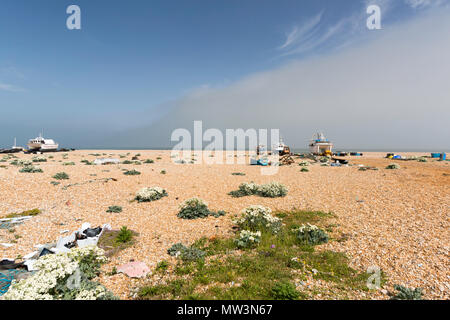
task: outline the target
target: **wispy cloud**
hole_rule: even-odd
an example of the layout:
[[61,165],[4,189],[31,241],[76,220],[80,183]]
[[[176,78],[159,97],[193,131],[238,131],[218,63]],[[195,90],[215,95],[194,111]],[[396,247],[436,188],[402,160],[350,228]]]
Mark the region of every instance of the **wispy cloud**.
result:
[[436,7],[441,5],[447,2],[446,0],[405,0],[405,3],[411,7],[415,9],[417,8],[418,9],[430,7]]
[[327,41],[334,39],[337,35],[352,27],[352,18],[344,18],[332,25],[325,28],[321,26],[322,13],[319,14],[311,19],[301,27],[295,27],[288,35],[283,45],[278,48],[279,51],[282,51],[281,56],[295,55],[309,52],[327,43]]
[[316,27],[317,27],[322,19],[323,11],[318,14],[306,22],[303,26],[299,27],[300,26],[295,26],[291,32],[287,34],[285,43],[277,49],[281,50],[289,48],[296,44],[305,40],[312,36]]
[[0,82],[0,91],[17,92],[21,92],[26,91],[22,88],[14,85],[3,83]]

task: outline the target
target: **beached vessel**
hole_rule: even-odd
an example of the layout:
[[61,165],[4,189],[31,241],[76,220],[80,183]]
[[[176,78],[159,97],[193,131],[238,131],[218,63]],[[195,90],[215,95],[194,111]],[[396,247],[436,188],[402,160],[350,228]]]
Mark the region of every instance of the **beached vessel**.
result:
[[313,154],[319,155],[332,154],[333,143],[332,143],[328,140],[326,138],[323,133],[318,133],[313,136],[309,145],[310,151]]
[[285,147],[287,147],[284,142],[282,137],[281,136],[278,143],[273,145],[273,149],[272,147],[273,152],[280,153],[282,153],[285,149]]
[[14,145],[9,149],[0,149],[0,153],[2,154],[17,153],[23,151],[23,148],[21,147],[16,146],[16,138],[14,138]]
[[59,145],[56,143],[51,139],[44,139],[40,133],[39,137],[38,137],[34,139],[30,139],[27,145],[30,151],[35,151],[46,152],[57,151]]

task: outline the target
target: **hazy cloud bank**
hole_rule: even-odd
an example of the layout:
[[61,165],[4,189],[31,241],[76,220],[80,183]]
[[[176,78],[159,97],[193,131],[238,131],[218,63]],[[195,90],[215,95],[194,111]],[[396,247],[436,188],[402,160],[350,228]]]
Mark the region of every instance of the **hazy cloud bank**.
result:
[[170,136],[174,128],[186,128],[192,130],[193,120],[203,120],[204,128],[279,128],[288,143],[299,148],[305,147],[312,134],[321,129],[338,147],[423,149],[442,148],[450,149],[448,120],[450,116],[450,92],[448,88],[450,81],[450,44],[447,39],[450,32],[449,9],[429,14],[412,22],[378,31],[374,40],[356,48],[348,48],[338,53],[290,63],[278,69],[251,75],[225,88],[218,89],[202,88],[173,103],[172,110],[159,121],[151,126],[127,132],[109,142],[111,146],[148,147],[171,146]]

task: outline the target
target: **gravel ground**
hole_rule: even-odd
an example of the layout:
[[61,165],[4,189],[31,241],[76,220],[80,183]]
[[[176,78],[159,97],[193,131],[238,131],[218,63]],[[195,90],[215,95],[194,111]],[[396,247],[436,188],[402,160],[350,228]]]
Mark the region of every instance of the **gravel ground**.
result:
[[[301,172],[298,164],[280,167],[276,175],[261,175],[261,167],[238,164],[225,165],[175,164],[170,157],[170,151],[70,151],[65,160],[62,153],[51,154],[54,158],[37,165],[43,169],[44,173],[19,173],[19,168],[6,163],[0,163],[7,167],[0,167],[0,218],[10,213],[39,208],[43,213],[16,227],[14,233],[0,229],[0,243],[15,243],[11,248],[0,247],[0,258],[16,258],[34,250],[34,245],[56,241],[62,230],[75,231],[84,222],[90,222],[94,226],[110,223],[115,230],[125,226],[139,233],[136,244],[112,257],[105,270],[110,271],[112,267],[132,260],[145,262],[151,269],[162,259],[170,260],[165,250],[176,242],[191,243],[202,236],[231,235],[231,221],[229,216],[188,221],[177,218],[178,206],[184,200],[195,196],[206,200],[213,211],[222,210],[235,214],[250,204],[262,204],[275,210],[306,209],[327,211],[335,214],[334,222],[339,233],[348,239],[342,242],[334,241],[322,246],[328,249],[344,252],[350,257],[352,267],[365,272],[369,266],[378,266],[385,272],[389,280],[385,289],[391,290],[394,284],[423,288],[425,299],[450,299],[449,229],[450,196],[450,162],[429,161],[425,163],[383,159],[384,153],[365,153],[363,157],[349,157],[352,167],[324,167],[312,165],[309,172]],[[251,181],[262,183],[278,181],[290,188],[286,198],[271,199],[256,197],[232,198],[226,194],[241,183]],[[153,159],[154,164],[89,166],[79,162],[84,159],[95,160],[93,153],[105,153],[114,157],[129,152],[128,161],[135,153],[141,153],[140,160]],[[101,276],[101,282],[123,299],[129,298],[131,289],[139,282],[118,274],[113,276]],[[131,202],[139,188],[159,186],[167,190],[169,196],[150,203]],[[54,174],[64,171],[71,177],[55,187],[50,183]],[[107,208],[113,205],[123,206],[123,213],[106,213]],[[376,166],[381,170],[358,171],[357,164]],[[126,176],[121,169],[134,169],[143,174],[135,176]],[[398,170],[385,170],[386,165],[395,162],[402,167]],[[31,155],[17,154],[20,159],[32,159]],[[384,299],[388,297],[380,293],[370,298]],[[232,176],[232,172],[243,172],[247,176]],[[426,153],[402,153],[402,155],[426,155]],[[64,162],[75,162],[75,166],[62,166]],[[108,178],[117,179],[103,182]]]

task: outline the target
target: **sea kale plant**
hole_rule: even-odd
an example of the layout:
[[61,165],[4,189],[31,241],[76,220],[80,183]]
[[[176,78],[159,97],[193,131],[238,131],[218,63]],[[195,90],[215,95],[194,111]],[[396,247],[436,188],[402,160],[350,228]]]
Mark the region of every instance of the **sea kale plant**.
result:
[[56,174],[53,177],[54,179],[59,180],[65,180],[69,179],[69,175],[67,173],[63,172],[60,172]]
[[149,202],[158,200],[166,196],[168,196],[168,194],[163,188],[156,186],[153,187],[140,189],[136,195],[135,199],[139,202]]
[[328,242],[329,237],[328,237],[327,233],[315,225],[307,224],[294,229],[293,230],[293,231],[296,235],[299,242],[304,243],[311,245],[316,245]]
[[43,171],[42,169],[31,165],[27,165],[25,166],[18,171],[21,173],[42,173]]
[[185,261],[195,261],[200,260],[204,258],[206,254],[206,252],[197,248],[193,247],[187,247],[181,243],[176,243],[178,244],[171,245],[173,246],[167,250],[168,254],[175,257],[178,257]]
[[47,162],[47,159],[44,157],[40,156],[36,156],[32,158],[32,162]]
[[239,236],[235,241],[237,247],[242,248],[252,248],[256,246],[260,243],[261,239],[261,232],[259,231],[254,232],[247,230],[242,230],[239,235]]
[[394,288],[397,292],[397,294],[392,297],[392,300],[422,300],[422,289],[420,288],[415,288],[414,290],[400,285],[394,285]]
[[66,253],[50,254],[40,257],[36,262],[34,266],[38,271],[27,278],[18,281],[14,279],[9,289],[2,298],[6,300],[103,300],[116,299],[110,291],[100,284],[91,280],[99,273],[99,267],[107,261],[103,250],[91,245],[91,247],[75,248]]
[[106,212],[109,213],[119,213],[123,211],[121,210],[123,210],[121,206],[119,206],[113,205],[115,206],[110,206],[107,210]]
[[12,165],[19,166],[30,166],[32,165],[32,161],[19,159],[16,159],[9,163]]
[[185,219],[190,219],[205,218],[209,216],[210,215],[210,211],[208,208],[208,204],[204,201],[202,199],[196,198],[186,199],[180,206],[180,209],[178,215],[176,215],[180,218]]
[[385,168],[388,169],[400,169],[400,166],[398,164],[394,163],[389,165]]
[[177,215],[179,218],[193,220],[191,219],[206,218],[209,216],[214,216],[212,217],[218,218],[225,215],[227,212],[220,210],[216,212],[209,210],[207,202],[201,199],[197,198],[186,199],[180,206],[180,209]]
[[133,169],[133,170],[126,171],[125,170],[124,175],[138,175],[142,174],[138,171]]
[[241,213],[242,215],[240,219],[233,221],[243,230],[257,231],[264,230],[268,230],[273,233],[277,233],[280,229],[282,225],[281,219],[277,217],[271,216],[271,209],[260,205],[253,205],[244,209],[243,209]]
[[258,195],[264,197],[276,198],[277,197],[283,197],[287,195],[288,191],[288,190],[283,184],[276,182],[271,182],[271,183],[260,185],[258,189]]
[[266,184],[259,185],[255,183],[251,182],[252,183],[242,183],[236,191],[232,191],[228,194],[234,197],[241,197],[253,195],[257,195],[263,197],[271,197],[269,198],[283,197],[287,195],[288,191],[287,187],[282,184],[278,182],[273,182]]

